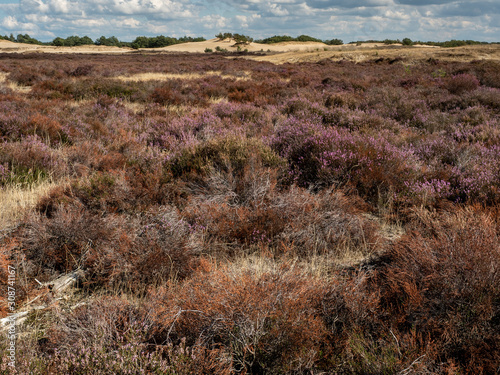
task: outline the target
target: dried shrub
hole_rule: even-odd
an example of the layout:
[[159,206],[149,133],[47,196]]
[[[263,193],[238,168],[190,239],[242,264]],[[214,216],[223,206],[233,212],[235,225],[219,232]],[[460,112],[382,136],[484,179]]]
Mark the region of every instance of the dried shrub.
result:
[[498,328],[500,312],[500,297],[498,264],[500,264],[500,253],[498,225],[492,217],[477,208],[471,208],[430,218],[426,213],[419,214],[416,229],[420,228],[424,229],[404,237],[397,241],[384,259],[385,264],[378,273],[377,288],[381,288],[383,309],[391,313],[401,332],[417,328],[424,340],[433,342],[438,360],[452,360],[467,373],[491,373],[495,371],[500,361],[498,343]]
[[57,143],[65,140],[66,137],[63,131],[62,126],[57,120],[40,114],[35,114],[30,120],[29,127],[31,129],[26,129],[26,133],[31,133],[31,131],[29,130],[33,129],[33,133],[37,134],[43,139],[48,139],[52,142]]
[[[106,285],[114,285],[121,288],[140,291],[147,285],[160,284],[169,279],[182,279],[188,276],[196,266],[195,253],[191,246],[191,237],[196,235],[185,221],[178,217],[177,211],[171,208],[151,209],[140,218],[135,220],[122,216],[115,215],[104,217],[96,215],[86,209],[76,199],[71,202],[60,203],[55,209],[49,205],[44,208],[47,216],[33,215],[29,217],[19,234],[26,250],[22,256],[26,258],[28,266],[27,274],[43,279],[47,279],[61,273],[69,272],[79,268],[83,269],[87,275],[86,284],[94,288]],[[53,192],[53,196],[48,200],[53,205],[57,192]]]
[[324,191],[314,195],[304,189],[292,188],[285,193],[276,196],[273,201],[272,206],[279,207],[279,214],[287,224],[279,236],[280,248],[291,250],[300,256],[310,256],[320,254],[332,254],[340,258],[347,258],[361,255],[366,256],[382,249],[384,244],[378,233],[379,229],[376,222],[367,218],[362,208],[364,204],[353,197],[348,197],[338,191]]
[[[208,373],[228,374],[229,364],[221,358],[221,352],[216,349],[208,351],[198,346],[188,347],[182,344],[174,347],[173,345],[163,346],[151,344],[152,323],[144,307],[124,298],[116,297],[100,297],[93,300],[92,304],[86,304],[65,315],[57,314],[49,329],[45,343],[34,353],[30,353],[33,358],[30,369],[37,365],[39,369],[60,373],[99,374],[152,373],[173,373],[177,374]],[[20,362],[20,367],[24,368],[25,364]]]
[[157,339],[176,342],[185,337],[188,345],[197,342],[209,348],[222,347],[230,356],[234,371],[256,373],[289,373],[310,370],[321,357],[321,353],[326,349],[324,343],[328,334],[321,319],[317,316],[315,307],[320,303],[321,285],[317,282],[294,272],[265,273],[259,276],[250,272],[232,273],[227,269],[221,269],[194,277],[183,285],[169,290],[161,290],[151,297],[153,306],[157,306],[155,320],[162,323],[156,334]]
[[105,244],[113,238],[114,230],[105,220],[79,207],[66,207],[59,206],[51,215],[50,219],[35,215],[29,217],[20,234],[22,244],[27,250],[23,253],[31,267],[29,274],[38,275],[45,279],[55,274],[68,272],[83,266],[90,252],[94,249],[98,251],[104,251]]
[[161,87],[154,89],[150,97],[152,101],[161,105],[179,105],[183,103],[183,99],[181,95],[176,92],[176,91],[169,87]]

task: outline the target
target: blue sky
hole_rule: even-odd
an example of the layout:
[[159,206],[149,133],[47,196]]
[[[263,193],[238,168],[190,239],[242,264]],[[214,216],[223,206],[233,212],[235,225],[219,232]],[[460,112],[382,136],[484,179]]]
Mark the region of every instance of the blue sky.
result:
[[0,34],[28,34],[42,41],[51,41],[57,36],[66,37],[71,35],[88,36],[95,39],[101,36],[117,36],[120,40],[129,41],[140,35],[197,36],[212,38],[219,32],[234,32],[252,36],[256,39],[276,35],[295,35],[305,34],[324,39],[341,38],[344,42],[372,39],[400,39],[408,37],[414,40],[424,40],[441,41],[453,39],[469,39],[487,41],[500,41],[500,0],[491,1],[417,0],[280,0],[276,1],[258,0],[245,1],[233,0],[0,0]]

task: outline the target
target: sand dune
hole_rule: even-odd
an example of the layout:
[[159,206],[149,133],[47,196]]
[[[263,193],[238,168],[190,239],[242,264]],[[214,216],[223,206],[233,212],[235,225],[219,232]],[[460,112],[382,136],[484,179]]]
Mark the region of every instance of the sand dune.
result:
[[[317,49],[322,50],[328,46],[324,43],[314,42],[283,42],[285,43],[267,44],[251,43],[247,45],[240,45],[240,50],[247,50],[250,52],[280,52],[303,51],[313,51]],[[216,38],[207,41],[178,44],[152,50],[183,52],[204,52],[207,48],[215,51],[217,47],[233,52],[238,51],[238,47],[232,39],[220,40]]]
[[[21,52],[25,53],[34,52],[67,53],[129,53],[136,50],[129,48],[124,48],[89,45],[73,47],[61,47],[16,43],[4,40],[0,40],[0,52]],[[203,53],[207,48],[216,51],[217,47],[230,52],[234,52],[238,51],[238,47],[233,40],[225,40],[221,41],[215,38],[201,42],[194,42],[178,44],[160,48],[144,49],[139,49],[139,51],[160,52],[182,52]],[[281,52],[322,50],[328,46],[323,43],[311,42],[284,42],[270,45],[266,44],[252,43],[248,45],[239,45],[240,50],[247,50],[250,52]]]
[[264,52],[262,56],[245,56],[245,58],[272,62],[277,64],[286,63],[313,62],[325,59],[344,60],[359,62],[381,58],[401,58],[407,61],[433,58],[450,61],[466,61],[487,59],[500,60],[500,45],[478,45],[453,48],[445,48],[421,45],[410,47],[399,45],[385,45],[381,43],[364,43],[358,46],[354,44],[346,44],[338,46],[329,46],[323,43],[315,42],[287,42],[272,44],[264,44],[254,43],[237,46],[232,39],[220,40],[216,38],[201,42],[194,42],[178,44],[160,48],[134,50],[130,48],[124,48],[90,45],[74,47],[63,47],[32,45],[0,40],[0,53],[78,53],[82,54],[91,53],[115,54],[122,53],[203,53],[208,49],[213,51],[222,50],[233,52],[244,50],[251,52]]

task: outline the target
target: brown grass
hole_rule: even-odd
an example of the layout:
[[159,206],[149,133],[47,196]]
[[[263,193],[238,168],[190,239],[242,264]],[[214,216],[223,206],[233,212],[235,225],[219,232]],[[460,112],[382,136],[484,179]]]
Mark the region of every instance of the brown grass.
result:
[[469,46],[453,48],[441,48],[439,47],[431,48],[387,46],[380,44],[376,46],[372,45],[366,46],[345,45],[334,49],[310,51],[290,51],[272,55],[252,57],[245,57],[254,60],[271,62],[275,64],[293,63],[316,62],[327,59],[337,61],[346,60],[358,63],[371,60],[375,60],[383,57],[391,59],[400,58],[411,64],[415,61],[420,60],[436,59],[440,60],[460,62],[469,62],[475,60],[500,60],[500,45],[474,46]]
[[8,79],[8,73],[0,72],[0,85],[2,85],[18,93],[28,93],[31,91],[31,87],[27,86],[23,86],[9,80]]
[[244,72],[238,75],[224,74],[220,71],[209,71],[202,73],[196,73],[192,72],[179,74],[169,73],[158,73],[154,72],[146,73],[141,73],[127,76],[125,75],[121,75],[113,78],[128,82],[160,81],[165,81],[177,79],[199,79],[212,76],[216,76],[225,79],[243,80],[247,80],[251,79],[251,72]]
[[41,197],[46,195],[55,187],[62,184],[51,181],[45,181],[38,184],[23,188],[15,186],[0,187],[0,207],[3,207],[0,211],[0,231],[5,230],[14,225],[23,215],[28,209],[35,207]]

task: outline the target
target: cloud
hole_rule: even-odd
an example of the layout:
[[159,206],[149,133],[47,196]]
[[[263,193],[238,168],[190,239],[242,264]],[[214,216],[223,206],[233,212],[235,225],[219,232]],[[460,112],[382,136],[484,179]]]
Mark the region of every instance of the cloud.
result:
[[472,1],[463,3],[455,2],[443,7],[435,14],[439,17],[454,17],[458,16],[469,17],[476,17],[484,15],[500,14],[500,2],[478,1]]
[[289,15],[289,11],[278,4],[274,3],[269,3],[269,12],[275,16],[285,16]]
[[8,16],[3,19],[1,25],[8,30],[13,30],[19,27],[19,23],[16,18],[12,16]]
[[212,14],[213,15],[208,15],[201,18],[201,22],[202,22],[205,28],[214,30],[212,29],[220,30],[226,28],[229,24],[229,20],[226,18],[220,15]]
[[438,5],[452,3],[457,3],[457,1],[455,0],[396,0],[395,2],[398,4],[416,6],[417,6]]
[[248,28],[250,24],[261,18],[261,16],[259,15],[243,16],[245,15],[238,15],[234,18],[241,24],[238,25],[242,28]]

